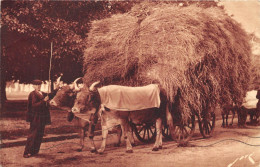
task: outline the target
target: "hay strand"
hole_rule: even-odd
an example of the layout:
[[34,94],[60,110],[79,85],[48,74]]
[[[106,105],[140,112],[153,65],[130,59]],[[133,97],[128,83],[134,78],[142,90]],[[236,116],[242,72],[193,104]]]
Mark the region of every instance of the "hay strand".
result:
[[114,84],[137,86],[144,85],[151,83],[159,83],[161,87],[165,92],[167,97],[181,115],[183,120],[187,120],[188,117],[193,111],[199,114],[208,110],[210,106],[230,104],[234,103],[241,104],[247,88],[248,76],[250,64],[249,58],[251,53],[248,36],[238,23],[237,23],[220,9],[215,7],[204,9],[194,5],[186,7],[180,7],[173,4],[163,4],[141,3],[133,8],[129,13],[123,14],[118,14],[106,19],[93,22],[91,31],[89,33],[84,65],[85,73],[84,81],[89,85],[97,80],[101,80],[103,85]]

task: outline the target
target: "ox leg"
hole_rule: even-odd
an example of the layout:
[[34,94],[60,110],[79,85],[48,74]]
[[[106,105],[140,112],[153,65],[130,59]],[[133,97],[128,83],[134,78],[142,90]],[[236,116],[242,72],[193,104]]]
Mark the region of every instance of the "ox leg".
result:
[[83,150],[84,146],[84,142],[86,129],[85,127],[82,127],[80,131],[80,144],[81,148],[77,149],[78,152],[81,152]]
[[232,120],[230,124],[231,127],[233,125],[233,121],[235,116],[235,111],[234,110],[230,110],[232,111]]
[[238,116],[239,120],[238,118],[238,123],[240,127],[244,127],[245,125],[245,124],[247,117],[247,110],[246,112],[245,108],[242,107],[238,109]]
[[[159,141],[159,149],[160,149],[164,148],[162,146],[162,129],[160,134]],[[162,125],[161,124],[161,126],[162,126]]]
[[248,110],[244,110],[242,113],[242,125],[244,128],[246,123],[248,112]]
[[166,107],[166,118],[167,124],[170,129],[172,129],[173,125],[173,119],[171,114],[169,110],[169,104],[167,104]]
[[119,147],[121,143],[121,141],[122,131],[121,126],[116,126],[116,130],[118,139],[118,142],[113,146],[118,147]]
[[98,153],[103,153],[105,149],[107,136],[108,136],[108,130],[107,126],[102,126],[102,141],[100,149],[99,148]]
[[91,153],[95,153],[96,151],[96,149],[94,145],[94,142],[93,137],[95,136],[89,136],[91,146],[90,147],[90,151]]
[[259,122],[260,112],[260,99],[257,104],[257,105],[256,111],[257,123]]
[[228,120],[229,112],[231,111],[227,111],[226,114],[226,124],[224,125],[228,126]]
[[[260,112],[260,108],[256,108],[256,123],[260,122],[259,121]],[[259,102],[258,101],[258,103],[259,103]]]
[[241,118],[242,118],[241,115],[241,109],[239,109],[237,110],[238,120],[238,126],[241,126],[242,123],[240,122],[242,121]]
[[132,123],[133,122],[129,122],[129,130],[128,131],[129,135],[128,133],[129,139],[130,141],[132,146],[135,146],[134,133],[133,125],[134,126]]
[[[117,134],[118,140],[118,142],[113,146],[118,147],[119,147],[121,143],[122,131],[122,129],[120,125],[116,127]],[[134,140],[132,128],[131,127],[131,131],[130,129],[129,132],[128,136],[130,136],[129,139],[131,143],[131,145],[135,145]]]
[[130,138],[129,131],[129,123],[125,121],[121,124],[122,130],[122,131],[126,144],[126,152],[129,153],[133,153],[132,147],[131,143],[129,139]]
[[154,145],[152,151],[158,151],[160,147],[161,149],[162,147],[162,135],[161,137],[162,133],[162,119],[160,118],[156,120],[156,140]]
[[133,135],[134,131],[133,133],[133,129],[134,128],[130,127],[129,136],[130,136],[129,140],[130,140],[132,146],[135,146],[134,133]]
[[93,138],[94,138],[95,125],[97,124],[98,119],[98,115],[96,112],[95,114],[91,116],[89,126],[88,133],[89,131],[88,135],[89,133],[89,137],[91,141],[92,146],[91,144],[90,149],[90,150],[92,153],[96,152],[96,149]]
[[88,132],[89,138],[91,142],[89,143],[91,143],[90,150],[92,153],[96,152],[96,149],[94,143],[94,139],[93,141],[94,135],[95,125],[91,123],[90,125],[89,123],[89,127]]
[[250,112],[248,112],[250,116],[250,123],[253,124],[255,120],[254,117],[255,114],[253,109],[247,110]]
[[222,117],[222,121],[223,119],[222,123],[222,127],[225,127],[225,116],[224,112],[221,113]]

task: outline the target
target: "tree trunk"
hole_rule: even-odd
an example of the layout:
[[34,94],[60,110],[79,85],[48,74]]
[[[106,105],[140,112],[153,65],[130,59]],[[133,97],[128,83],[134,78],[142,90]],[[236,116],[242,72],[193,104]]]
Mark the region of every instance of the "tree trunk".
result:
[[51,81],[50,85],[51,83],[51,90],[49,91],[53,92],[54,88],[53,82],[54,84],[54,82],[52,77]]
[[6,88],[6,82],[4,78],[3,79],[3,74],[1,77],[1,107],[0,107],[1,109],[7,99],[6,95],[6,91],[5,86]]
[[2,112],[2,109],[4,105],[6,100],[7,100],[6,93],[6,88],[5,90],[6,86],[6,75],[5,68],[4,57],[5,59],[4,54],[4,49],[2,49],[1,65],[1,70],[0,68],[1,72],[0,78],[1,80],[1,89],[0,87],[1,91],[1,99],[0,108]]

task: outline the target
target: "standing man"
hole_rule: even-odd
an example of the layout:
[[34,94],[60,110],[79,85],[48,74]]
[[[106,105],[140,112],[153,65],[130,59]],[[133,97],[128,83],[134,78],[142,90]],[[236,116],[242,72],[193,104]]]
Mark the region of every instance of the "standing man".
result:
[[27,122],[30,122],[30,126],[29,133],[27,140],[23,157],[28,158],[38,153],[39,151],[42,140],[44,133],[45,125],[47,125],[51,123],[51,121],[48,102],[49,98],[46,93],[40,91],[42,82],[41,80],[33,80],[32,84],[33,84],[34,91],[32,91],[29,95],[28,99],[28,103],[26,119]]
[[260,116],[260,89],[258,89],[256,97],[258,100],[256,111],[256,118],[258,119]]

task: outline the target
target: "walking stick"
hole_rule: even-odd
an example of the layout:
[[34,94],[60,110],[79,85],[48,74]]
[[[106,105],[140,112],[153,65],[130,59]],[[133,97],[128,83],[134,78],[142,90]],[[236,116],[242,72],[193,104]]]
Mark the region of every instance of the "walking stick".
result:
[[48,95],[50,92],[50,88],[52,83],[51,82],[51,73],[52,59],[52,54],[53,46],[53,42],[51,42],[51,55],[50,59],[49,72],[49,80],[48,91]]

